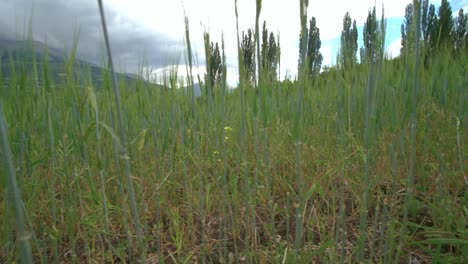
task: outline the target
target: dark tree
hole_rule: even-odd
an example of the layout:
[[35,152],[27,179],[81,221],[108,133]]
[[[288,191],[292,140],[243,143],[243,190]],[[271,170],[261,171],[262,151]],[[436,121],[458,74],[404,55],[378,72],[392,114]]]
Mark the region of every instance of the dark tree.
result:
[[411,3],[406,6],[405,11],[405,17],[404,21],[401,26],[401,54],[409,54],[413,51],[414,45],[414,35],[415,37],[414,30],[413,20],[414,18],[414,5]]
[[261,56],[261,60],[262,66],[265,70],[266,67],[268,67],[268,31],[266,27],[266,21],[264,21],[263,26],[262,33],[262,37]]
[[428,11],[427,18],[427,25],[424,32],[423,33],[425,45],[428,50],[431,51],[435,49],[437,41],[437,35],[438,31],[436,27],[437,27],[438,20],[435,11],[435,5],[431,4]]
[[364,47],[361,47],[359,50],[360,60],[361,64],[365,62],[366,59],[365,58],[366,54],[365,56],[365,51]]
[[429,1],[427,0],[423,0],[422,2],[421,19],[421,34],[423,42],[423,44],[427,51],[430,51],[434,45],[435,33],[436,33],[435,26],[437,19],[435,12],[435,6],[432,4],[429,5]]
[[364,43],[363,51],[365,56],[364,57],[365,61],[375,62],[377,60],[378,54],[379,43],[378,24],[376,17],[376,9],[374,5],[373,10],[368,12],[368,16],[364,25],[363,37]]
[[244,72],[246,80],[252,83],[254,82],[255,78],[255,50],[253,38],[253,32],[250,28],[245,35],[243,31],[242,33],[242,38],[241,49],[243,58],[244,68]]
[[354,64],[356,61],[357,48],[358,48],[357,42],[358,34],[355,19],[353,23],[348,11],[344,16],[343,23],[343,29],[341,35],[341,43],[340,62],[344,67],[348,67],[350,65]]
[[380,30],[378,33],[378,45],[379,43],[378,50],[378,54],[380,59],[382,60],[384,59],[385,45],[386,30],[386,26],[385,11],[383,5],[382,8],[382,13],[380,23]]
[[212,78],[211,72],[212,74],[211,67],[211,61],[212,61],[211,57],[211,53],[212,45],[210,47],[210,37],[208,32],[205,32],[204,35],[205,59],[206,57],[206,72],[204,76],[205,84],[205,88],[204,90],[206,94],[206,98],[212,98],[213,93],[214,75]]
[[320,31],[316,24],[316,20],[313,16],[310,21],[309,31],[308,35],[307,56],[306,55],[308,66],[308,72],[310,77],[315,77],[320,73],[321,65],[323,60],[323,56],[320,52],[321,44],[320,35]]
[[[305,61],[303,61],[303,57],[301,55],[303,51],[307,56],[307,45],[303,45],[303,38],[301,34],[299,34],[299,56],[298,65],[298,69],[301,69],[302,66],[305,65]],[[307,43],[308,39],[308,31],[306,26],[306,29],[304,33],[305,34],[304,38]],[[304,59],[305,59],[308,57],[306,56]]]
[[264,21],[263,26],[262,35],[261,56],[261,60],[262,68],[269,76],[270,80],[274,80],[276,77],[277,66],[278,62],[277,45],[275,37],[273,33],[269,33]]
[[468,14],[465,14],[463,9],[459,9],[458,15],[454,22],[453,35],[454,45],[456,50],[460,50],[464,48],[468,47]]
[[421,4],[422,5],[421,10],[421,35],[424,43],[427,38],[426,35],[427,35],[428,23],[428,14],[429,4],[428,0],[423,0]]
[[222,67],[222,62],[218,43],[216,42],[215,46],[212,41],[210,47],[210,62],[209,60],[210,65],[209,70],[210,68],[210,77],[209,79],[211,83],[210,83],[213,88],[221,83]]
[[212,41],[210,44],[210,38],[209,33],[205,32],[204,35],[205,52],[206,60],[206,69],[205,80],[206,88],[205,93],[206,91],[207,98],[214,95],[213,90],[218,87],[221,82],[222,74],[222,61],[219,46],[217,42],[214,44]]
[[278,78],[282,77],[280,75],[281,55],[280,37],[279,33],[278,32],[277,39],[276,51],[277,50],[276,60],[277,58],[276,62],[277,72],[278,72],[277,76]]
[[451,38],[451,34],[453,27],[453,23],[451,6],[447,0],[442,0],[438,12],[438,16],[439,18],[436,25],[437,25],[436,30],[437,28],[437,39],[438,47],[444,46],[448,47],[452,47],[453,43]]
[[269,74],[270,81],[271,80],[275,80],[277,76],[278,55],[277,45],[274,34],[270,32],[268,46],[267,63],[267,67]]
[[356,24],[356,20],[353,20],[353,25],[351,33],[351,41],[352,45],[351,46],[351,50],[353,51],[354,57],[355,58],[357,53],[358,45],[357,41],[358,39],[358,32]]

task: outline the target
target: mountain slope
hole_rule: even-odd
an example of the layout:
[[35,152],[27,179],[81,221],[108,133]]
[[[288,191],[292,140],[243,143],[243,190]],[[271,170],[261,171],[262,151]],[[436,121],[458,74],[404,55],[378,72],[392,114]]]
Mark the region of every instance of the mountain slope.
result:
[[[55,82],[59,82],[63,81],[65,70],[65,65],[66,61],[64,52],[58,49],[48,47],[43,43],[35,41],[19,40],[0,40],[0,68],[4,81],[7,82],[13,74],[21,70],[25,70],[29,71],[33,70],[34,62],[35,57],[38,76],[41,82],[43,76],[44,64],[47,59],[48,71],[51,77]],[[76,58],[74,63],[75,73],[81,72],[82,73],[89,69],[92,81],[99,86],[102,82],[104,69],[98,65]],[[140,76],[133,74],[126,74],[118,73],[117,77],[131,83],[136,82]]]

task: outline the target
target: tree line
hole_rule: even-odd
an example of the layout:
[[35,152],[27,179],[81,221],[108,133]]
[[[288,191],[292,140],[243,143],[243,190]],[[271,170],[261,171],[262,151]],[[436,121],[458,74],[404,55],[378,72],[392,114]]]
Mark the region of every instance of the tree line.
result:
[[[436,14],[436,9],[434,4],[429,4],[429,0],[414,1],[406,6],[404,22],[401,26],[401,34],[402,38],[401,45],[401,54],[410,54],[415,49],[415,43],[419,41],[429,56],[440,49],[448,49],[456,51],[467,48],[468,38],[467,30],[468,24],[468,14],[461,8],[456,17],[452,17],[452,10],[450,4],[447,0],[442,0]],[[420,23],[420,39],[416,40],[416,22]],[[420,21],[417,21],[416,11],[420,10]]]
[[[280,42],[279,35],[275,36],[273,32],[269,32],[266,26],[266,21],[264,21],[262,31],[262,38],[260,56],[262,68],[270,80],[276,80],[278,76],[279,64],[281,51],[280,50]],[[250,84],[254,84],[256,79],[255,54],[255,41],[254,37],[255,31],[252,29],[248,29],[247,32],[243,31],[241,39],[241,49],[244,72],[245,76],[242,77]]]
[[[450,3],[446,0],[442,0],[437,12],[434,4],[430,4],[428,0],[415,0],[406,6],[404,20],[401,26],[401,56],[412,53],[416,43],[415,38],[416,22],[420,24],[420,41],[428,56],[442,48],[456,50],[466,49],[468,41],[468,15],[461,8],[457,16],[453,18]],[[375,5],[368,13],[363,29],[363,44],[359,49],[359,63],[374,63],[385,58],[385,40],[386,26],[384,12],[382,7],[382,16],[378,20]],[[315,17],[311,17],[304,33],[305,37],[299,34],[299,53],[304,52],[304,59],[299,55],[298,68],[305,67],[305,72],[310,79],[316,77],[321,73],[323,57],[320,51],[321,46],[320,31],[317,25]],[[269,80],[273,81],[278,79],[279,64],[281,55],[279,34],[275,35],[267,29],[266,21],[264,21],[261,36],[260,63]],[[341,45],[337,61],[337,68],[350,67],[358,63],[358,31],[355,19],[353,19],[348,11],[344,16],[341,34]],[[240,43],[244,73],[243,79],[253,86],[257,78],[256,73],[255,46],[255,32],[252,28],[242,32]],[[205,76],[205,81],[209,83],[212,88],[220,84],[222,71],[222,61],[218,43],[206,42],[209,36],[205,36],[206,54],[209,74]],[[420,9],[420,21],[416,21],[416,12]]]

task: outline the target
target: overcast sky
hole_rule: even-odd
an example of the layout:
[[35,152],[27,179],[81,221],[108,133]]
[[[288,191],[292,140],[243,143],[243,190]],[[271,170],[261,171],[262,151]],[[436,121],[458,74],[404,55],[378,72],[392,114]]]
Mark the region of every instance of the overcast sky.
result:
[[[191,41],[198,59],[199,68],[202,72],[204,68],[203,30],[210,32],[211,41],[220,42],[222,33],[224,33],[228,66],[228,80],[231,85],[235,85],[237,78],[237,48],[234,6],[234,0],[104,0],[110,38],[116,63],[122,71],[135,72],[139,65],[145,63],[160,72],[171,65],[184,63],[184,13],[188,16],[190,23]],[[103,45],[99,14],[96,0],[0,0],[0,39],[21,39],[27,31],[27,26],[32,17],[32,26],[33,38],[56,48],[69,49],[75,33],[79,31],[78,53],[81,58],[100,64]],[[316,16],[322,42],[321,52],[324,58],[324,65],[330,65],[336,60],[343,17],[347,10],[357,22],[360,38],[362,38],[362,28],[368,11],[375,3],[377,7],[377,16],[380,17],[382,4],[384,4],[388,35],[386,39],[387,51],[395,56],[400,52],[400,26],[403,20],[405,6],[413,0],[309,0],[308,17]],[[281,76],[288,74],[294,78],[297,71],[299,20],[299,0],[264,0],[260,20],[266,20],[268,30],[280,35],[282,56]],[[240,31],[255,27],[255,0],[238,0],[239,25]],[[455,0],[450,2],[454,14],[461,8],[468,11],[468,0]],[[431,0],[438,6],[441,0]],[[180,69],[182,73],[186,70]]]

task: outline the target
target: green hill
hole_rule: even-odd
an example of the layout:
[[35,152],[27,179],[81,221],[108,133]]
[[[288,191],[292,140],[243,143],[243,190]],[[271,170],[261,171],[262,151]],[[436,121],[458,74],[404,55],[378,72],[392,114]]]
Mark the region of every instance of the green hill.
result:
[[[29,72],[34,72],[34,64],[36,64],[37,76],[40,82],[43,81],[45,62],[47,62],[48,71],[52,79],[57,83],[64,81],[66,64],[70,60],[69,55],[58,49],[52,48],[41,42],[24,40],[0,40],[0,66],[3,79],[6,84],[15,72],[25,70]],[[83,79],[91,77],[91,79],[96,86],[100,87],[102,82],[104,69],[100,66],[76,57],[73,67],[75,74]],[[129,83],[134,83],[140,78],[137,74],[122,73],[118,73],[116,77]],[[89,75],[83,73],[89,72]]]

